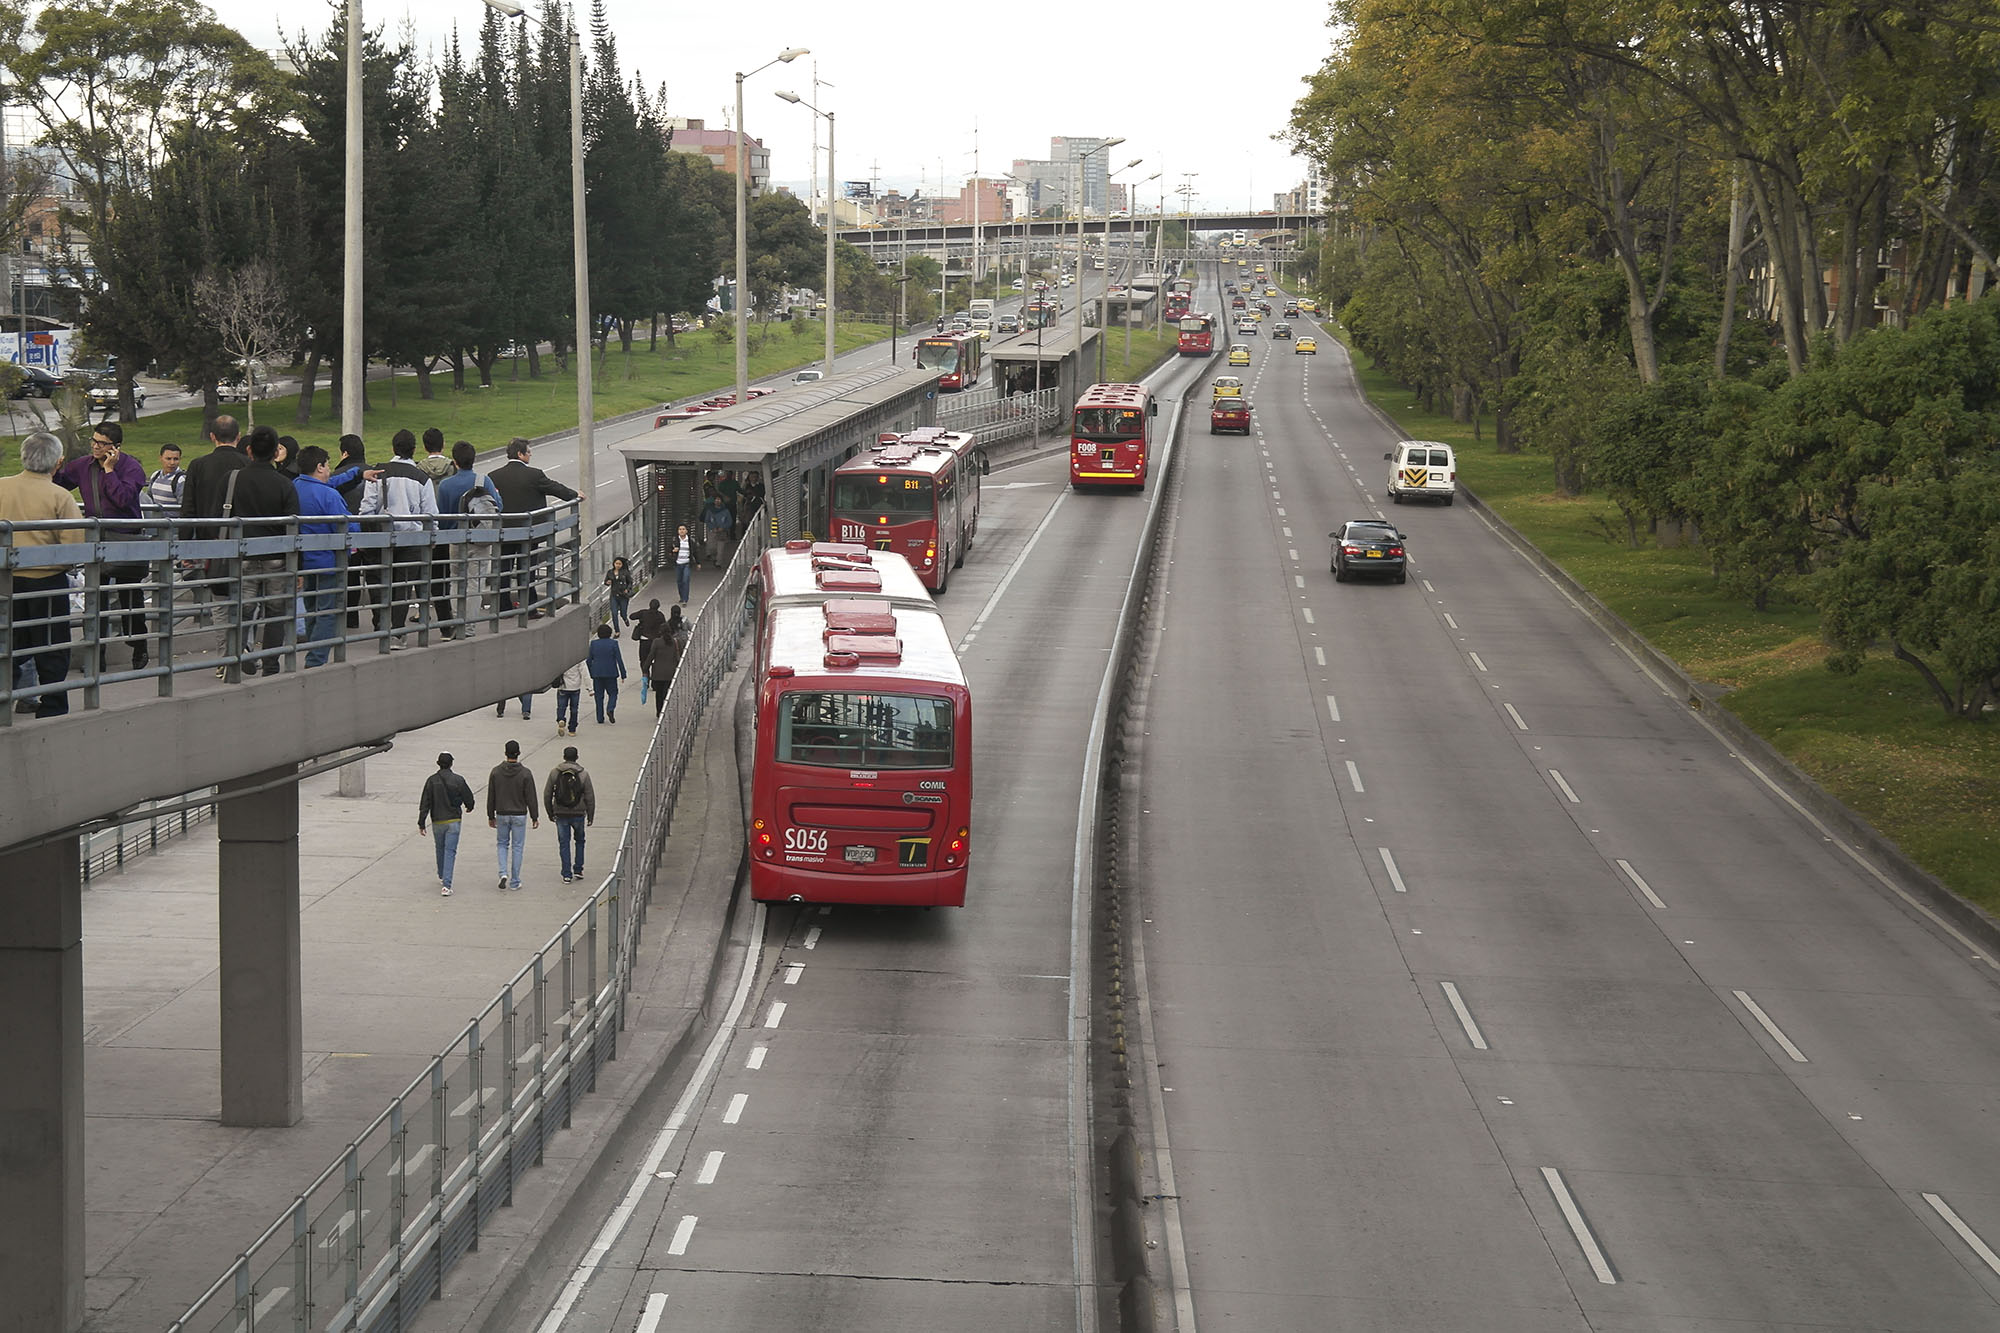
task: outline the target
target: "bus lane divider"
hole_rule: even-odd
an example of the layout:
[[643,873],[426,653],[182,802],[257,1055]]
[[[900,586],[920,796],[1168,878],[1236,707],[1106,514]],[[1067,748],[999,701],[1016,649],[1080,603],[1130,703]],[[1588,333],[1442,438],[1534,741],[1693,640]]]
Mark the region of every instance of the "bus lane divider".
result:
[[1450,981],[1440,981],[1440,988],[1461,1026],[1468,1041],[1473,1049],[1483,1051],[1490,1049],[1487,1042],[1455,983]]
[[1658,910],[1667,910],[1666,905],[1646,881],[1626,859],[1616,859],[1615,864],[1645,898],[1651,906]]

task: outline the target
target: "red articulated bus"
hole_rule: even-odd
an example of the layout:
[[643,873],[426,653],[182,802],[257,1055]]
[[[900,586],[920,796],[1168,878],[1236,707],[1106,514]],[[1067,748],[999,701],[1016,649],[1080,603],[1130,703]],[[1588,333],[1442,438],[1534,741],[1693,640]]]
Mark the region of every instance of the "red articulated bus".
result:
[[1178,352],[1184,356],[1211,356],[1215,351],[1215,316],[1204,312],[1193,312],[1182,315],[1178,321]]
[[917,341],[914,363],[921,368],[943,372],[938,386],[941,391],[960,391],[977,385],[981,369],[984,344],[983,339],[970,330],[956,333],[942,333],[924,336]]
[[869,550],[861,545],[793,539],[783,547],[766,549],[759,558],[753,656],[754,669],[760,676],[766,661],[769,615],[778,608],[803,605],[818,606],[833,598],[852,603],[919,609],[935,607],[929,593],[907,561],[898,556]]
[[778,605],[767,611],[767,657],[759,676],[749,833],[752,896],[756,900],[931,907],[964,905],[970,853],[972,731],[970,694],[946,628],[936,610],[833,598],[818,605]]
[[905,556],[925,586],[938,594],[947,590],[950,570],[962,564],[977,531],[984,457],[971,433],[926,427],[886,438],[840,465],[831,478],[830,531],[835,540]]
[[1076,402],[1071,428],[1070,472],[1072,487],[1080,490],[1087,486],[1112,485],[1144,490],[1150,459],[1151,434],[1157,407],[1148,388],[1140,384],[1094,384]]

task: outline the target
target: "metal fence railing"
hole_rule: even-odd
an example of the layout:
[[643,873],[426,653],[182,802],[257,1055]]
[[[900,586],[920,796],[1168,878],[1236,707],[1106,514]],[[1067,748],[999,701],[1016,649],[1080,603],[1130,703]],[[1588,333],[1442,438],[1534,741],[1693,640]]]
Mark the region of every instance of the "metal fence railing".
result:
[[937,424],[948,429],[976,433],[983,443],[989,444],[1031,433],[1038,429],[1053,430],[1058,423],[1060,412],[1059,389],[1052,387],[997,398],[989,393],[967,400],[963,396],[939,401]]
[[283,1328],[298,1333],[404,1329],[439,1291],[446,1274],[468,1251],[558,1130],[568,1127],[573,1104],[594,1089],[598,1070],[616,1055],[631,975],[662,847],[705,706],[728,673],[746,620],[746,589],[759,552],[757,543],[745,540],[695,617],[689,642],[641,765],[610,873],[580,908],[429,1066],[267,1228],[170,1329],[170,1333],[252,1333]]
[[[122,869],[129,861],[159,849],[162,844],[186,835],[197,825],[213,818],[214,805],[193,803],[185,796],[152,803],[124,812],[121,822],[78,835],[79,859],[84,883]],[[200,795],[213,794],[216,789],[208,788]]]
[[[85,709],[100,707],[106,685],[152,680],[160,697],[172,697],[192,673],[212,672],[225,681],[304,669],[315,656],[340,663],[353,651],[381,653],[525,624],[580,593],[577,506],[567,503],[535,512],[484,517],[355,518],[355,531],[300,532],[300,518],[209,520],[160,519],[0,522],[0,728],[30,710],[49,715],[68,711],[76,695]],[[34,544],[53,532],[57,544]],[[114,666],[111,649],[127,660]]]

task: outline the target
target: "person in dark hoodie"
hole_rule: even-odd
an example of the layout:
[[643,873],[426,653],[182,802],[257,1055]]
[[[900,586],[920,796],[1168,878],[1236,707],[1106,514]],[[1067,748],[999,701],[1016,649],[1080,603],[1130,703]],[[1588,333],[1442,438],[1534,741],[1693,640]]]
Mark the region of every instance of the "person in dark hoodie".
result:
[[522,887],[521,874],[528,826],[538,829],[540,808],[535,776],[520,762],[520,742],[509,739],[504,746],[505,759],[489,773],[487,800],[489,827],[495,829],[500,888],[517,891]]

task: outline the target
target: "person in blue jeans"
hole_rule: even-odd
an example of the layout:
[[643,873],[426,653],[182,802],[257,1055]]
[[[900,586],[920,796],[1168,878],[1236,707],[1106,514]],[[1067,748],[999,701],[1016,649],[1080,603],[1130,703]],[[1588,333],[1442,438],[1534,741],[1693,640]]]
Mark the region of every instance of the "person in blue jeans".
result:
[[618,683],[627,673],[620,645],[609,625],[600,623],[587,653],[586,664],[593,688],[597,723],[603,724],[608,721],[614,723],[618,692]]
[[428,822],[433,833],[441,896],[451,896],[456,854],[462,825],[462,815],[476,809],[476,801],[468,782],[453,770],[454,756],[446,751],[437,756],[438,771],[427,779],[421,794],[417,823],[421,834]]
[[[298,531],[303,535],[326,535],[359,530],[350,516],[338,488],[358,480],[370,480],[380,476],[379,469],[349,468],[333,474],[326,449],[310,445],[297,453],[299,475],[292,481],[298,496],[300,520]],[[326,665],[346,581],[338,569],[335,550],[305,550],[300,557],[306,630],[300,641],[308,646],[304,664],[308,669]]]
[[612,617],[611,623],[615,629],[630,623],[629,604],[635,588],[633,576],[625,557],[614,557],[612,565],[604,581],[609,595]]
[[675,566],[679,604],[685,605],[689,602],[691,577],[694,556],[692,539],[687,524],[680,524],[677,532]]
[[557,829],[561,873],[564,884],[583,877],[584,872],[586,827],[594,822],[595,808],[594,788],[589,775],[578,761],[579,751],[574,745],[564,748],[563,762],[551,770],[543,794],[543,802]]
[[531,772],[519,762],[520,746],[518,741],[509,739],[504,745],[505,760],[490,772],[487,795],[489,827],[495,829],[500,888],[518,891],[522,886],[521,873],[528,826],[539,828],[539,801],[535,780]]

